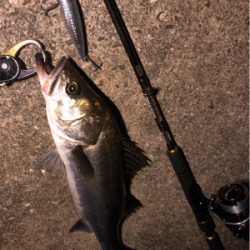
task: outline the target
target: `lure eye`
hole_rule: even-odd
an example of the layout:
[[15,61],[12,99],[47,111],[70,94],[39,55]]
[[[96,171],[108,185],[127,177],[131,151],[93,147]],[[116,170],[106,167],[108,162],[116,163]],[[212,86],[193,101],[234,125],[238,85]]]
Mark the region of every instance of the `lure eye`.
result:
[[79,85],[75,82],[69,82],[71,83],[67,83],[66,88],[66,92],[69,96],[74,97],[75,97],[80,93],[81,89]]

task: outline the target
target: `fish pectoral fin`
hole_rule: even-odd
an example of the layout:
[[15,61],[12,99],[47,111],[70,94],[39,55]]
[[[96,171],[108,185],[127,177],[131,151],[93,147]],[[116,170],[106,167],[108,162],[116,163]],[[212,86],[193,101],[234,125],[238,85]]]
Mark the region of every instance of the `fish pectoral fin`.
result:
[[82,219],[79,219],[71,228],[69,231],[70,233],[78,231],[84,231],[90,233],[92,233],[92,231],[86,224]]
[[58,153],[57,149],[52,149],[54,150],[51,150],[47,153],[38,161],[36,165],[33,166],[33,170],[43,172],[43,171],[52,172],[54,173],[64,168],[64,164],[60,157],[59,153]]
[[128,189],[129,188],[132,180],[135,175],[142,169],[147,166],[149,166],[150,160],[144,153],[144,151],[138,147],[135,143],[129,140],[125,139],[123,141],[123,145],[125,164],[125,170],[124,168],[125,176],[125,181],[127,185]]
[[84,151],[81,145],[77,145],[72,152],[72,157],[73,155],[74,162],[76,162],[80,174],[84,179],[89,180],[95,177],[94,169],[90,161]]

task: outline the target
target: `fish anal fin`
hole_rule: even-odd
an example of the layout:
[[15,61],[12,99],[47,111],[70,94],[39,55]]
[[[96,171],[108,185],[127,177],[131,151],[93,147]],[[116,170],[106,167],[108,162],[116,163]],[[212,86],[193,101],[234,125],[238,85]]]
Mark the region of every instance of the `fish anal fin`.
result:
[[82,231],[90,233],[92,233],[92,231],[86,224],[82,219],[79,219],[71,228],[69,231],[70,233],[78,231]]
[[57,149],[52,149],[47,153],[33,166],[33,170],[36,172],[38,172],[38,171],[42,173],[46,172],[50,172],[54,173],[58,172],[58,170],[64,169],[64,164],[60,157],[59,153],[58,153]]

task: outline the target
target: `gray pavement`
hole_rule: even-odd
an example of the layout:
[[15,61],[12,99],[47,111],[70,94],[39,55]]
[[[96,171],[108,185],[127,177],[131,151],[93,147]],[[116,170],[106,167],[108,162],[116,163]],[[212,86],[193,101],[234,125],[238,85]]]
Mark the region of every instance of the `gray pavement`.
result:
[[[183,148],[192,167],[195,177],[208,197],[225,184],[238,180],[248,178],[248,95],[248,1],[210,0],[202,1],[132,0],[118,2],[139,53],[153,85],[160,89],[158,97],[177,141]],[[139,250],[170,250],[174,249],[193,250],[204,250],[208,248],[196,225],[194,218],[167,157],[164,142],[156,126],[147,102],[142,94],[130,65],[102,1],[81,1],[85,12],[89,42],[90,55],[98,62],[103,62],[103,70],[95,72],[90,64],[80,61],[63,24],[59,9],[53,10],[48,17],[44,16],[41,6],[48,7],[54,1],[11,1],[3,0],[0,4],[0,28],[1,32],[0,47],[2,52],[22,40],[30,38],[40,39],[52,54],[55,64],[63,54],[73,57],[99,87],[118,107],[125,121],[129,135],[147,154],[152,161],[151,167],[144,170],[133,180],[133,193],[143,202],[143,208],[129,218],[124,224],[123,237],[126,244]],[[64,174],[57,176],[46,173],[40,176],[30,171],[36,160],[54,146],[47,123],[44,102],[37,79],[33,78],[24,82],[15,84],[9,88],[0,88],[0,117],[1,121],[0,138],[0,160],[1,164],[0,177],[0,225],[2,250],[99,250],[99,245],[94,235],[85,233],[68,234],[68,230],[78,218],[72,202]],[[248,249],[248,243],[233,237],[220,221],[216,221],[218,231],[227,250],[241,250]],[[33,53],[26,49],[20,56],[30,65],[34,64]]]

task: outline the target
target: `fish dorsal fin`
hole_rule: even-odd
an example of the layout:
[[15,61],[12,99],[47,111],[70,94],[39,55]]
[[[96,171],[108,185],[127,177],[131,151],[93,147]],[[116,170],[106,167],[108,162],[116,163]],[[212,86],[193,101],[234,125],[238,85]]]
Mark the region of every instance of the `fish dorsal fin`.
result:
[[124,216],[123,218],[124,220],[133,213],[135,212],[142,207],[142,205],[140,201],[131,194],[129,194],[126,199],[126,203],[125,208]]
[[95,175],[93,166],[92,165],[89,159],[85,153],[83,148],[81,145],[77,145],[72,152],[72,156],[74,160],[74,161],[77,165],[80,175],[87,180],[93,179]]
[[124,159],[125,163],[124,168],[125,184],[126,182],[127,193],[125,209],[123,219],[124,220],[130,215],[140,208],[142,205],[140,201],[131,194],[130,190],[130,186],[133,178],[140,170],[149,165],[150,160],[145,155],[143,150],[138,147],[135,143],[129,140],[123,140]]
[[135,143],[131,141],[126,139],[127,140],[123,140],[123,148],[124,152],[125,168],[124,170],[125,174],[125,181],[128,186],[129,187],[134,176],[142,169],[147,166],[149,166],[150,161],[148,157],[146,157],[143,150],[138,147]]
[[82,219],[79,219],[71,228],[69,231],[70,233],[78,231],[83,231],[87,232],[92,233],[92,231]]
[[57,149],[53,149],[51,150],[43,156],[33,168],[34,171],[39,171],[43,173],[44,171],[56,173],[58,170],[64,169],[64,164],[60,157],[59,153],[58,153]]

